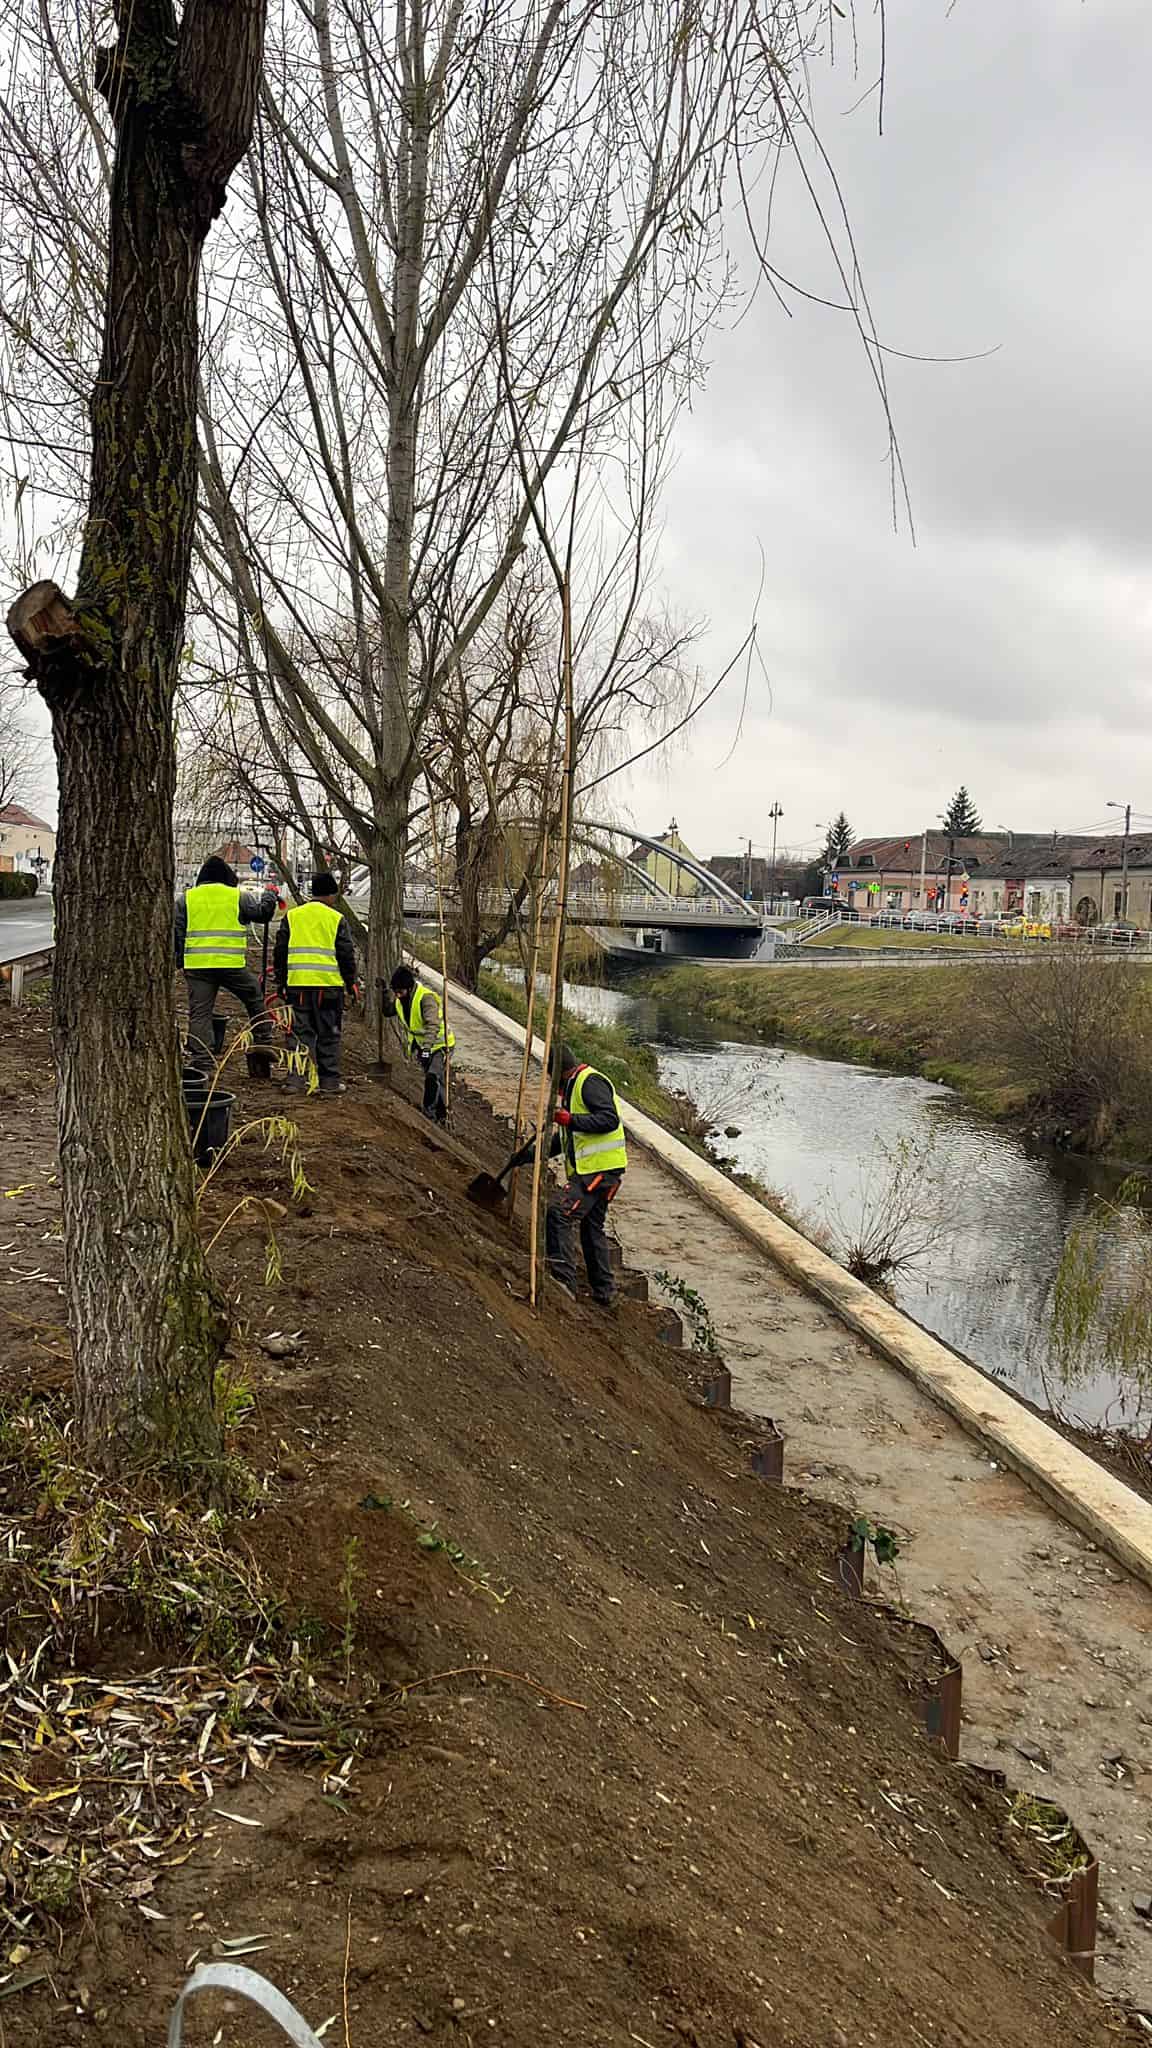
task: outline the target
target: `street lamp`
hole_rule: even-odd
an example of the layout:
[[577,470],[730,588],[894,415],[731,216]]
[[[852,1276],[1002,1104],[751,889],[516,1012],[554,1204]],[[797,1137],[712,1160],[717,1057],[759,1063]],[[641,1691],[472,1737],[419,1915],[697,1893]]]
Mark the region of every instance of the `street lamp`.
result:
[[772,821],[773,831],[772,845],[771,878],[769,893],[770,901],[774,902],[777,892],[777,870],[776,866],[777,846],[777,832],[779,819],[783,814],[781,805],[776,801],[768,814]]
[[1128,849],[1131,821],[1131,803],[1124,804],[1108,799],[1106,807],[1124,810],[1124,829],[1122,843],[1121,874],[1121,918],[1126,921],[1128,908]]

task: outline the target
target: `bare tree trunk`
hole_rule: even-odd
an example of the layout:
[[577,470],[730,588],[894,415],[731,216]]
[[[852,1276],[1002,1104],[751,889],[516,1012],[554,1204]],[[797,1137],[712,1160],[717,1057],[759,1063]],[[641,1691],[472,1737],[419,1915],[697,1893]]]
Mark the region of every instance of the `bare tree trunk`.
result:
[[368,861],[371,891],[367,927],[367,968],[369,1013],[374,1020],[380,996],[380,981],[386,984],[402,953],[404,872],[410,790],[406,788],[377,793],[374,803],[375,834]]
[[98,57],[98,80],[117,122],[103,355],[91,402],[92,462],[88,513],[75,599],[70,602],[51,584],[36,584],[13,605],[7,623],[52,714],[60,781],[55,1022],[68,1305],[75,1351],[78,1420],[88,1454],[113,1467],[144,1460],[193,1469],[211,1461],[219,1446],[212,1387],[224,1322],[211,1290],[196,1226],[193,1173],[181,1101],[172,972],[174,692],[182,646],[195,500],[197,293],[201,250],[228,180],[250,137],[261,61],[265,0],[188,0],[179,25],[170,0],[138,0],[116,13],[121,39]]
[[460,811],[455,838],[456,913],[452,933],[452,947],[455,974],[465,987],[474,991],[478,985],[480,969],[485,953],[483,938],[482,878],[486,869],[483,846],[479,843],[481,831],[469,812]]

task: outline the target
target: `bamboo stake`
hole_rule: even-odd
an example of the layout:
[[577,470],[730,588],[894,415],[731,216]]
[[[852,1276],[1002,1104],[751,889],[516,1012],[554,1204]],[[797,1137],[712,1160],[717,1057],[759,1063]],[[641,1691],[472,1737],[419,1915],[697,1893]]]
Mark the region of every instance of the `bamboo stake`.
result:
[[[566,568],[561,585],[562,617],[562,675],[564,743],[560,815],[560,841],[549,997],[538,1103],[537,1135],[533,1159],[532,1204],[530,1234],[530,1301],[535,1307],[539,1293],[541,1181],[546,1145],[550,1144],[552,1121],[549,1105],[550,1072],[549,1062],[562,1014],[563,945],[567,903],[575,759],[570,583],[570,575]],[[531,1036],[531,1016],[527,1027]]]
[[441,845],[437,821],[436,804],[429,790],[429,811],[435,868],[442,985],[441,998],[442,1028],[445,1041],[444,1051],[445,1063],[445,1110],[449,1112],[451,1105],[451,1051],[449,1043],[448,990],[448,976],[445,921],[443,901]]
[[[522,1137],[524,1104],[531,1062],[536,978],[542,934],[544,900],[547,881],[550,846],[550,828],[546,819],[542,843],[540,871],[535,899],[529,958],[525,974],[526,1020],[525,1040],[518,1085],[514,1125],[514,1149],[519,1149]],[[508,1214],[514,1217],[519,1171],[517,1167],[509,1177]]]

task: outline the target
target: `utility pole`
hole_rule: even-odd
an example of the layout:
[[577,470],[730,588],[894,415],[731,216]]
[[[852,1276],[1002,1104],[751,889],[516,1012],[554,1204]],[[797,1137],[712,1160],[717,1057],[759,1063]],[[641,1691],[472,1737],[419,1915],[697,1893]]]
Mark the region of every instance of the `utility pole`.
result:
[[928,833],[925,827],[922,837],[922,851],[919,886],[918,903],[921,910],[926,909],[925,895],[926,885],[927,841]]
[[[1121,869],[1121,917],[1126,920],[1128,909],[1128,865],[1129,843],[1132,808],[1130,803],[1124,805],[1124,830],[1122,842]],[[1121,809],[1120,803],[1109,801],[1106,807]]]
[[954,834],[949,833],[947,868],[942,909],[946,914],[950,912],[950,888],[954,854]]
[[772,821],[773,829],[769,899],[773,904],[778,892],[777,869],[777,839],[778,821],[783,814],[781,805],[776,801],[768,814]]

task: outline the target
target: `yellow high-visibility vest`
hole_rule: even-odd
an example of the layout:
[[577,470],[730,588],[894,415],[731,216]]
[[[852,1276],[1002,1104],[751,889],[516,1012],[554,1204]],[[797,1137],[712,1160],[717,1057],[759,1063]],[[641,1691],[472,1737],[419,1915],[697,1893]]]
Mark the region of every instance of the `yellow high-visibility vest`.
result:
[[343,977],[338,966],[335,946],[336,934],[341,921],[341,913],[321,901],[310,901],[289,909],[286,914],[288,923],[288,987],[343,987]]
[[[407,1051],[410,1055],[416,1046],[423,1028],[423,998],[430,992],[425,985],[417,983],[412,995],[409,1013],[406,1023],[407,1035]],[[427,1050],[434,1052],[453,1048],[455,1044],[454,1032],[449,1031],[445,1035],[443,1004],[441,1000],[440,1017],[440,1030],[433,1046]]]
[[244,969],[247,957],[247,936],[239,914],[239,887],[218,883],[196,884],[187,890],[185,898],[187,921],[183,960],[184,970]]
[[623,1172],[628,1166],[624,1128],[619,1116],[619,1104],[615,1089],[607,1077],[587,1065],[578,1072],[568,1105],[573,1116],[585,1113],[583,1090],[586,1079],[595,1076],[605,1081],[611,1090],[617,1121],[615,1128],[607,1133],[581,1133],[569,1127],[564,1131],[565,1143],[564,1153],[567,1172],[585,1178],[598,1174]]

